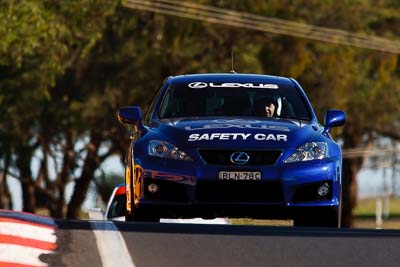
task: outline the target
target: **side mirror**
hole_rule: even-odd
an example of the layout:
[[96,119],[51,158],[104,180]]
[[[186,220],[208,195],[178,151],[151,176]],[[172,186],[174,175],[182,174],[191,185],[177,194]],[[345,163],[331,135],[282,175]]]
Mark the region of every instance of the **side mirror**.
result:
[[340,110],[330,109],[325,113],[324,125],[325,129],[324,131],[326,132],[330,132],[331,130],[331,128],[341,126],[345,123],[346,119],[346,113]]
[[128,106],[126,107],[122,107],[118,109],[117,115],[119,122],[129,124],[141,125],[142,123],[142,112],[140,107],[136,106]]

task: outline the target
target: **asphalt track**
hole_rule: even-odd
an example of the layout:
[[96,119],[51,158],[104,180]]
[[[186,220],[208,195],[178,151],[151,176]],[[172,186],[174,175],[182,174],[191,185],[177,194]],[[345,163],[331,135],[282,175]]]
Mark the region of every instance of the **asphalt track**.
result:
[[120,267],[143,266],[175,266],[313,266],[400,266],[400,230],[374,230],[309,228],[210,224],[181,223],[130,223],[100,220],[78,221],[57,220],[47,217],[24,213],[0,210],[0,266],[22,266],[26,267],[49,266],[116,266]]
[[[237,225],[180,224],[174,223],[135,223],[95,221],[95,227],[92,221],[55,221],[58,227],[56,231],[58,247],[54,253],[40,257],[50,266],[106,266],[118,266],[120,261],[129,258],[133,266],[142,267],[161,266],[165,267],[192,266],[345,266],[400,266],[400,231],[394,230],[375,230],[304,228]],[[93,228],[104,234],[120,233],[126,246],[129,255],[122,256],[115,252],[111,252],[111,263],[105,264],[97,246]],[[107,250],[112,251],[118,244],[111,242],[100,242]],[[111,224],[114,230],[109,229]]]

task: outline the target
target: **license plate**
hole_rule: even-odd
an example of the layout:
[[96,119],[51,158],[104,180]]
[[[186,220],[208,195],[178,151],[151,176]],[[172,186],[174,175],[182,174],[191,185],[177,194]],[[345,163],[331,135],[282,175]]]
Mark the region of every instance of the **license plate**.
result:
[[219,180],[261,180],[261,172],[243,171],[220,171],[219,174]]

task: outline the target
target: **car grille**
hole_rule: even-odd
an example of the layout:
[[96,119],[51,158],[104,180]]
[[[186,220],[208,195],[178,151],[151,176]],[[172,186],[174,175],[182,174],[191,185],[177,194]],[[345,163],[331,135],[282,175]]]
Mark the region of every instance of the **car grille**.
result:
[[218,181],[212,182],[201,181],[197,182],[195,198],[199,201],[214,202],[265,202],[274,203],[283,202],[284,200],[282,184],[280,181],[267,182],[263,181]]
[[208,164],[213,165],[236,165],[235,163],[231,162],[230,158],[233,152],[244,152],[248,154],[250,158],[248,162],[244,165],[273,165],[277,160],[281,154],[282,150],[242,150],[238,149],[234,150],[229,150],[207,149],[199,149],[199,152],[204,161]]

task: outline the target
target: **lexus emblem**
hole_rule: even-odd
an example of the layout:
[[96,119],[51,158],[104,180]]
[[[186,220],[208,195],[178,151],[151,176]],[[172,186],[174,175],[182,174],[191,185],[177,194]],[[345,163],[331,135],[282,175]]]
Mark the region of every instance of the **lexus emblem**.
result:
[[204,88],[208,86],[208,84],[204,82],[194,82],[192,84],[191,82],[188,86],[191,88],[198,89]]
[[237,164],[246,164],[250,160],[250,156],[247,153],[243,152],[235,152],[231,154],[230,159],[231,162]]

